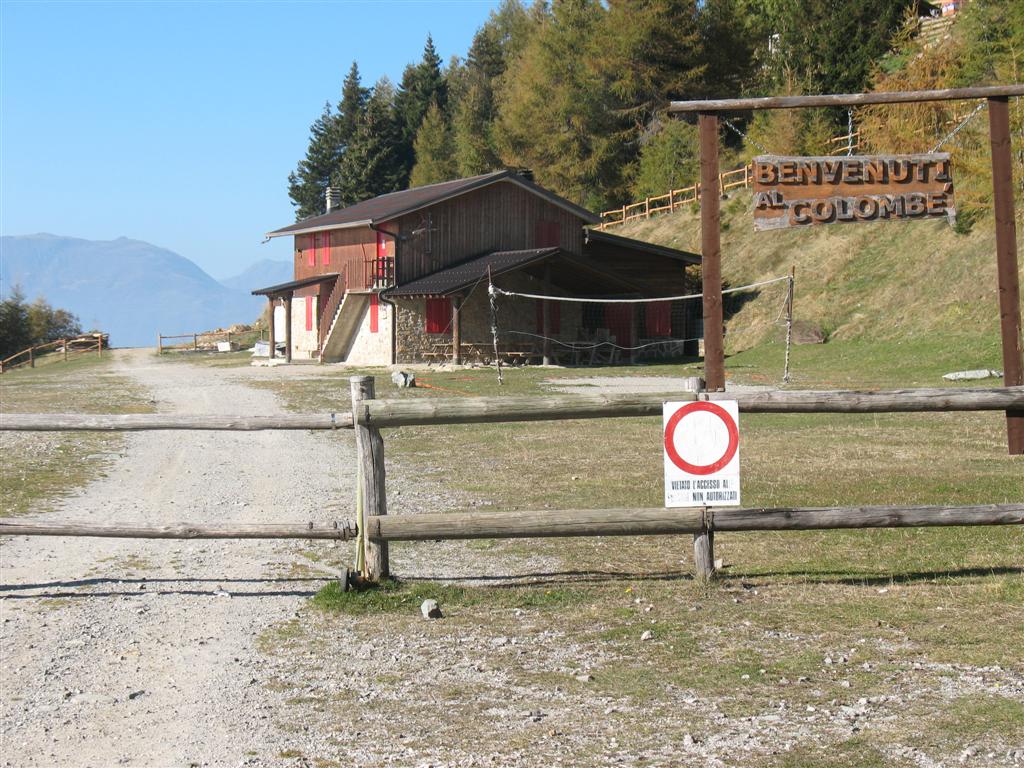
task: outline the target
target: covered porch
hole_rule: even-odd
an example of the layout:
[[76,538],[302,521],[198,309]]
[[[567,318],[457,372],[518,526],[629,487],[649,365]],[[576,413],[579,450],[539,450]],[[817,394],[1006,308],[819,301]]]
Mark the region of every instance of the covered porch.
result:
[[[643,353],[648,357],[681,355],[687,326],[694,337],[699,319],[685,318],[686,308],[670,302],[626,303],[616,302],[684,294],[695,283],[686,276],[686,264],[674,260],[653,286],[625,275],[594,259],[551,248],[488,253],[385,291],[384,298],[395,304],[403,321],[396,330],[396,363],[449,362],[457,365],[498,360],[514,364],[596,365],[635,362]],[[496,298],[498,345],[495,351],[488,281],[500,290]],[[544,301],[538,296],[564,296],[575,301]]]
[[[269,305],[268,333],[269,337],[269,355],[272,360],[276,358],[280,330],[275,319],[277,307],[283,307],[283,327],[284,358],[286,363],[292,363],[294,346],[293,341],[294,334],[293,305],[295,298],[316,298],[315,304],[308,301],[304,328],[315,333],[315,342],[318,354],[323,345],[332,315],[328,314],[332,305],[337,309],[337,303],[345,293],[339,273],[327,273],[255,290],[251,294],[267,297]],[[323,327],[326,316],[328,328]]]

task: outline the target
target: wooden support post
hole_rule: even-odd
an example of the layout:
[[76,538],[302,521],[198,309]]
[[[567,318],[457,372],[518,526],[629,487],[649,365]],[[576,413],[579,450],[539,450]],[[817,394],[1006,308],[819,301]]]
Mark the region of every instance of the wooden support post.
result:
[[377,428],[358,423],[358,413],[362,407],[362,401],[375,399],[374,378],[369,376],[352,376],[350,381],[359,473],[363,503],[363,519],[358,522],[362,532],[365,557],[365,577],[374,582],[390,575],[387,543],[370,537],[368,533],[371,529],[370,518],[387,515],[383,437]]
[[162,336],[159,332],[157,335],[157,351],[158,355],[162,355]]
[[198,351],[198,334],[194,333],[193,336],[193,349],[194,351]]
[[292,297],[290,294],[284,299],[285,313],[285,357],[286,363],[292,363]]
[[102,357],[102,348],[103,338],[101,333],[97,337],[97,357]]
[[[1024,354],[1022,350],[1022,334],[1016,236],[1009,113],[1007,96],[988,99],[988,105],[993,176],[994,210],[996,225],[997,272],[1004,379],[1005,386],[1024,386]],[[1010,455],[1024,455],[1024,410],[1010,410],[1006,412],[1008,451]]]
[[[551,330],[551,309],[550,302],[542,299],[542,362],[544,366],[551,365],[552,359],[552,346],[550,338]],[[551,274],[550,265],[546,264],[544,268],[543,279],[543,291],[544,295],[551,295]]]
[[68,362],[68,339],[64,338],[62,341],[63,356],[64,362]]
[[[707,514],[705,509],[705,513],[702,518],[701,529],[693,535],[693,543],[695,574],[695,578],[701,581],[707,581],[714,578],[715,572],[714,537],[714,529],[707,524],[711,516]],[[700,394],[705,388],[705,381],[699,377],[687,377],[684,381],[683,390],[697,393],[700,400]]]
[[29,364],[31,368],[35,368],[34,353],[34,348],[30,347],[28,351],[29,355]]
[[268,296],[269,306],[269,319],[268,324],[269,346],[269,358],[273,360],[276,356],[275,321],[275,299]]
[[[707,389],[711,391],[723,391],[725,387],[724,366],[724,354],[720,234],[720,203],[719,194],[700,194],[702,249],[702,280],[704,335],[704,371]],[[700,112],[699,117],[701,190],[714,190],[719,178],[718,169],[718,118],[715,112]]]
[[462,345],[461,322],[461,308],[463,300],[462,296],[458,295],[451,296],[452,312],[452,361],[454,365],[462,365]]

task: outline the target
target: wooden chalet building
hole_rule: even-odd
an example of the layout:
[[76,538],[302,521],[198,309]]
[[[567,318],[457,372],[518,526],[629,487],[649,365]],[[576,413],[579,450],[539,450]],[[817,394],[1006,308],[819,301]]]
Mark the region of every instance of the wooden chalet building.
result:
[[[687,267],[700,264],[700,256],[590,229],[600,221],[596,215],[536,185],[526,174],[503,171],[383,195],[272,231],[267,237],[294,237],[294,281],[253,291],[268,298],[272,307],[271,340],[284,338],[287,359],[309,359],[365,365],[382,365],[449,360],[458,363],[493,358],[487,278],[489,272],[497,287],[526,293],[622,299],[679,295],[692,291],[698,282],[687,274]],[[691,339],[700,335],[700,302],[663,302],[648,304],[604,304],[553,302],[505,296],[499,300],[500,353],[511,358],[575,362],[613,361],[608,343],[572,353],[571,346],[585,347],[608,340],[624,348],[650,342]]]

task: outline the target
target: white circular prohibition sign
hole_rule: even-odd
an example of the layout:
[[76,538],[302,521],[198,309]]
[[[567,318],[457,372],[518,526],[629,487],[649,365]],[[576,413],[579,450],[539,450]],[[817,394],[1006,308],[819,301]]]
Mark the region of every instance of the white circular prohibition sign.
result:
[[[688,404],[677,410],[670,418],[665,428],[664,442],[666,454],[674,465],[685,472],[697,475],[707,475],[715,473],[730,463],[737,451],[739,438],[737,424],[729,413],[719,405],[709,401],[697,401]],[[707,412],[719,418],[724,424],[728,432],[728,444],[722,456],[713,462],[705,465],[699,465],[688,462],[679,454],[675,447],[675,430],[684,417],[699,411]]]

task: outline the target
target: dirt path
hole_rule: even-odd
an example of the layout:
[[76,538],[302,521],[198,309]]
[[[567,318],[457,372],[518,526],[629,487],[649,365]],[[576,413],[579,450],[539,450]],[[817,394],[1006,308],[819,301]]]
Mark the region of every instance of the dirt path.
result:
[[[348,559],[348,550],[325,544],[217,541],[201,542],[23,538],[6,541],[0,550],[2,766],[169,766],[246,764],[248,755],[276,755],[279,742],[265,701],[257,636],[268,627],[291,616],[326,580],[313,568],[293,567],[312,549],[334,564]],[[302,520],[336,514],[320,507],[330,499],[345,511],[352,492],[352,435],[285,432],[245,433],[152,432],[129,435],[124,459],[49,516],[153,523],[183,520],[224,523]],[[145,349],[120,352],[115,366],[147,390],[161,412],[269,414],[280,410],[273,395],[247,386],[215,369],[157,362]]]

